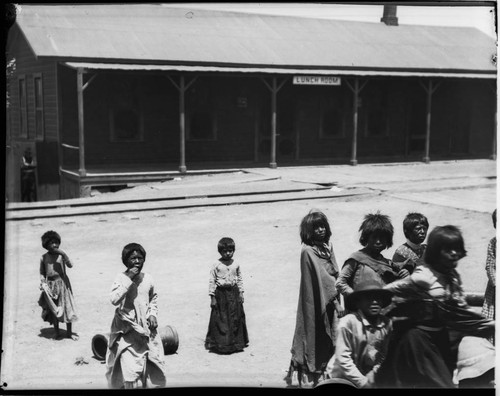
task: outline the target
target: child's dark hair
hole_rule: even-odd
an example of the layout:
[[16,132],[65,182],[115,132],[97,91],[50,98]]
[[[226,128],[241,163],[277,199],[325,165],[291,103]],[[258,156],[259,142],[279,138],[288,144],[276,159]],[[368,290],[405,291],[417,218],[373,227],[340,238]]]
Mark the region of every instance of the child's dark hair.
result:
[[496,210],[497,212],[496,208],[492,213],[492,219],[494,227],[495,229],[496,227]]
[[146,257],[146,252],[145,250],[140,244],[136,243],[129,243],[123,248],[122,253],[122,263],[126,265],[127,260],[131,254],[135,251],[137,251],[141,253],[145,261]]
[[424,256],[425,262],[433,264],[439,260],[441,249],[453,248],[460,253],[460,259],[466,256],[467,252],[465,248],[464,240],[461,232],[459,228],[453,225],[446,225],[444,226],[437,226],[431,231],[428,237],[427,247]]
[[46,249],[48,244],[53,240],[57,241],[60,245],[61,241],[61,239],[60,235],[56,232],[52,230],[49,230],[42,235],[41,239],[42,243],[42,247]]
[[387,244],[386,248],[390,248],[393,244],[394,229],[389,216],[382,214],[378,211],[374,214],[367,214],[364,219],[359,229],[361,233],[359,240],[362,246],[366,246],[368,242],[369,236],[375,233],[378,233],[386,237]]
[[429,226],[428,220],[425,215],[416,212],[412,212],[407,214],[403,221],[403,229],[405,237],[408,238],[410,237],[411,233],[416,226],[421,225],[425,226],[428,230]]
[[218,252],[221,253],[223,249],[232,249],[234,252],[235,248],[235,243],[233,239],[229,237],[224,237],[220,239],[217,246]]
[[325,238],[324,242],[328,243],[332,234],[330,226],[327,218],[325,214],[318,210],[311,210],[307,215],[303,217],[300,226],[300,236],[302,243],[310,246],[314,244],[314,228],[321,224],[325,229]]

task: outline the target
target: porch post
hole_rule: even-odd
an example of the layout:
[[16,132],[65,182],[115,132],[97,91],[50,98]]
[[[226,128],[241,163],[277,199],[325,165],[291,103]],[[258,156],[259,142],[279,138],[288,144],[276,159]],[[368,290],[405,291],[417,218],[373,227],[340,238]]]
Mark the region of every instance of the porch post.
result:
[[427,91],[427,99],[426,122],[426,133],[425,148],[425,152],[423,160],[426,164],[430,162],[430,134],[431,116],[432,94],[433,85],[432,80],[429,80],[429,83]]
[[185,154],[185,89],[186,91],[184,77],[182,74],[180,77],[180,90],[179,88],[180,94],[179,106],[180,118],[180,159],[179,172],[186,173]]
[[495,108],[495,118],[494,127],[495,127],[493,135],[493,142],[492,153],[490,157],[490,159],[495,160],[497,159],[497,135],[496,131],[497,119],[497,111]]
[[[497,106],[495,106],[494,117],[493,141],[492,144],[492,152],[490,158],[490,159],[495,160],[497,159]],[[497,91],[496,90],[496,83],[494,80],[493,83],[489,83],[488,85],[495,95],[496,95]],[[496,97],[495,99],[495,103],[496,105],[498,99]]]
[[426,128],[426,132],[425,151],[424,155],[423,162],[428,163],[430,162],[430,155],[429,157],[430,149],[430,137],[431,117],[432,95],[436,90],[441,83],[441,81],[434,85],[432,80],[429,80],[427,87],[421,80],[419,83],[427,93]]
[[268,88],[271,92],[271,117],[272,115],[271,124],[271,153],[270,168],[274,169],[277,167],[276,158],[276,142],[277,132],[276,134],[277,126],[277,93],[283,86],[288,79],[288,77],[284,78],[278,86],[277,83],[277,78],[273,76],[272,81],[272,85],[269,85],[265,79],[266,78],[261,78],[264,83]]
[[357,146],[358,124],[358,118],[359,98],[359,94],[364,87],[368,81],[364,81],[360,88],[358,77],[354,79],[354,86],[346,80],[346,83],[353,93],[353,133],[352,142],[351,157],[350,164],[354,166],[358,164],[357,157]]
[[272,81],[272,85],[271,110],[272,113],[271,138],[270,168],[277,168],[276,157],[276,132],[277,120],[276,107],[277,86],[276,77],[273,77]]
[[359,84],[359,80],[356,78],[354,82],[353,103],[353,130],[352,147],[351,158],[350,162],[352,166],[357,165],[357,145],[358,123],[358,104]]
[[78,118],[79,140],[79,176],[86,176],[85,161],[84,131],[84,120],[83,97],[83,69],[78,67],[77,72],[77,89],[78,111]]

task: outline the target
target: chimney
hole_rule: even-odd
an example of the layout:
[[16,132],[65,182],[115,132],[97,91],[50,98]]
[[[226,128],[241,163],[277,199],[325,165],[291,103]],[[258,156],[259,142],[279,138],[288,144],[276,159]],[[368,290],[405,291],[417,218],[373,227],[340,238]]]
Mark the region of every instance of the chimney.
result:
[[398,26],[398,19],[396,15],[396,13],[397,5],[384,5],[383,13],[383,17],[381,18],[381,22],[384,22],[386,25],[391,26]]

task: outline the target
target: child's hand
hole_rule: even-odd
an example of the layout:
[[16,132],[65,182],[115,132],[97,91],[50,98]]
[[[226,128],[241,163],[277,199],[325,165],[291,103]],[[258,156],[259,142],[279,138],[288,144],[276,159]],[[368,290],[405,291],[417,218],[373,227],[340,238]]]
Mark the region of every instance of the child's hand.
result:
[[128,269],[125,273],[132,281],[135,277],[140,271],[140,269],[139,268],[134,266],[134,267]]
[[240,293],[239,295],[239,299],[242,304],[244,301],[243,293]]
[[158,325],[156,317],[152,315],[150,315],[147,320],[149,329],[152,331],[156,330]]
[[397,274],[398,278],[402,279],[407,277],[411,274],[410,273],[407,269],[401,269]]
[[52,253],[58,254],[64,256],[65,256],[65,252],[62,249],[58,248],[54,248],[52,251]]
[[215,296],[211,296],[211,302],[210,304],[211,308],[215,308],[217,306],[217,302],[216,301]]
[[338,318],[341,318],[347,314],[347,311],[343,309],[338,309],[337,312]]
[[373,371],[371,371],[366,374],[367,382],[363,387],[364,388],[374,388],[375,382],[374,374]]

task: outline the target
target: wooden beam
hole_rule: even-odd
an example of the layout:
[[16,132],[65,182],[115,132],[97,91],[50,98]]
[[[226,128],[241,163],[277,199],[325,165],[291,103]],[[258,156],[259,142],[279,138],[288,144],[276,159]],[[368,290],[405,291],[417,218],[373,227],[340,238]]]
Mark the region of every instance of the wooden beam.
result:
[[78,112],[78,119],[79,141],[79,176],[86,176],[85,161],[85,150],[84,127],[84,114],[83,91],[83,69],[78,67],[77,72],[77,90]]
[[185,162],[185,102],[185,92],[186,90],[184,77],[182,74],[180,77],[179,93],[180,93],[179,107],[180,121],[180,160],[179,171],[182,173],[186,173],[187,168]]
[[357,159],[358,121],[359,96],[359,94],[366,84],[367,84],[368,80],[364,81],[360,86],[358,78],[354,78],[354,86],[346,79],[346,83],[353,93],[353,131],[351,153],[351,157],[350,164],[354,166],[358,163]]
[[419,83],[427,93],[426,121],[426,129],[425,150],[423,160],[424,163],[430,163],[430,145],[431,123],[431,119],[432,97],[433,94],[441,83],[441,82],[434,85],[432,80],[428,80],[428,85],[425,85],[421,80]]
[[278,85],[277,81],[277,77],[272,77],[272,82],[271,86],[263,77],[261,79],[271,92],[271,143],[270,162],[269,166],[274,169],[277,167],[276,156],[276,148],[277,126],[277,93],[283,86],[289,77],[285,77]]

